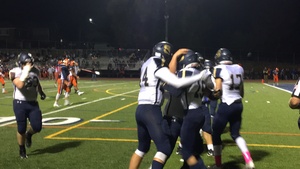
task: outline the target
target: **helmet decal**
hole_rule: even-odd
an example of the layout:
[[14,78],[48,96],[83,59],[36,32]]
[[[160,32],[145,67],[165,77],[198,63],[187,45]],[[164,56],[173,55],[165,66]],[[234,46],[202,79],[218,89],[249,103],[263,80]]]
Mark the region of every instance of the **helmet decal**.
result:
[[171,46],[167,44],[163,46],[164,48],[164,53],[169,54],[167,55],[171,55]]

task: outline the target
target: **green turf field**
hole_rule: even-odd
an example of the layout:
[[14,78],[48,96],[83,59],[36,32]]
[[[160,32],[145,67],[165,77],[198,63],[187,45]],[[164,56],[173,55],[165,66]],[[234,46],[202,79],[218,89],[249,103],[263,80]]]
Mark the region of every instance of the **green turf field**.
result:
[[[130,158],[137,146],[137,140],[135,118],[135,111],[139,86],[138,81],[130,79],[97,79],[99,81],[79,80],[79,88],[86,93],[80,96],[75,95],[73,91],[70,97],[72,105],[56,108],[52,107],[56,93],[53,81],[43,80],[42,84],[47,95],[46,101],[39,101],[45,122],[42,132],[33,136],[33,145],[27,151],[29,158],[23,161],[19,157],[16,136],[16,123],[8,117],[14,117],[12,106],[12,84],[7,79],[6,88],[8,93],[0,95],[0,135],[0,169],[85,169],[89,168],[98,169],[127,169]],[[299,155],[300,149],[300,133],[297,125],[298,111],[289,109],[288,104],[290,93],[256,82],[245,82],[244,110],[243,114],[242,135],[247,142],[257,169],[297,169],[300,165]],[[223,159],[224,169],[242,169],[244,165],[244,160],[238,148],[231,139],[227,131],[221,136],[224,141]],[[181,165],[180,157],[174,153],[170,158],[165,167],[167,169],[179,169]],[[156,148],[153,143],[151,149],[145,157],[140,168],[145,169],[149,168]],[[210,165],[214,163],[213,157],[208,157],[204,152],[202,156],[206,165]],[[101,122],[97,120],[118,120],[111,122]],[[63,105],[63,99],[58,103]],[[57,125],[61,123],[68,123],[63,125]]]

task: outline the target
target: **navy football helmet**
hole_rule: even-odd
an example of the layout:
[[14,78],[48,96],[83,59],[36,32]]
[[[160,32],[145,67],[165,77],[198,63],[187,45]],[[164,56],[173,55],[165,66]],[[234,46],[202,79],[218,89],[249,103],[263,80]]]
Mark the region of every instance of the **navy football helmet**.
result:
[[152,54],[154,56],[160,55],[162,59],[164,59],[165,64],[166,63],[169,63],[173,54],[173,47],[170,43],[165,41],[162,41],[158,43],[153,47]]
[[198,58],[202,67],[203,67],[204,63],[204,59],[205,60],[203,56],[198,52],[196,52],[194,53],[198,55]]
[[213,67],[213,65],[211,61],[209,60],[205,60],[204,63],[204,67],[205,69],[209,69]]
[[20,53],[18,56],[17,63],[16,61],[17,66],[21,67],[21,66],[26,64],[27,63],[32,63],[33,65],[34,61],[34,58],[33,58],[31,53]]
[[[192,63],[196,63],[198,65],[194,68],[201,69],[202,67],[201,60],[203,60],[203,57],[197,52],[195,52],[191,50],[190,50],[184,55],[182,55],[178,63],[177,69],[179,70],[184,68],[188,66],[189,65],[191,66]],[[194,67],[193,65],[192,67]]]
[[215,62],[217,65],[220,64],[232,64],[233,59],[232,56],[231,52],[227,49],[225,48],[221,48],[216,52],[215,57]]

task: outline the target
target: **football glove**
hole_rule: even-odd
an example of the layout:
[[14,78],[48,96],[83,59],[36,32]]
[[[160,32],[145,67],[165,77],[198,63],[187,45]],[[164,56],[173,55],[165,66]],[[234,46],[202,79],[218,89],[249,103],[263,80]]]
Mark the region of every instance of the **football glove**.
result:
[[23,67],[21,77],[20,75],[20,80],[24,82],[27,77],[28,77],[29,73],[29,72],[33,66],[29,63],[28,63]]
[[46,96],[46,94],[42,91],[40,94],[40,98],[41,100],[45,100]]

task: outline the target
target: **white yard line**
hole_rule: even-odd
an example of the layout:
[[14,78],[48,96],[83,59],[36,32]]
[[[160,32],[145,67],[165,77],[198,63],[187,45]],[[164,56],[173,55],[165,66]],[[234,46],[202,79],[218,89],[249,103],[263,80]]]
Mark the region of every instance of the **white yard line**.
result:
[[[41,116],[46,116],[52,114],[53,114],[67,110],[72,109],[74,108],[83,106],[97,102],[110,99],[121,96],[131,93],[133,93],[139,91],[139,89],[135,89],[137,90],[134,90],[127,92],[119,94],[114,95],[112,96],[101,98],[95,100],[80,104],[76,105],[72,105],[64,108],[49,112],[41,114],[43,115]],[[0,127],[6,126],[12,124],[13,124],[17,121],[14,121],[6,123],[0,125]]]
[[288,93],[292,94],[292,92],[288,90],[284,89],[281,88],[276,86],[264,83],[264,85],[266,85],[270,87],[276,88],[276,89],[284,91]]

